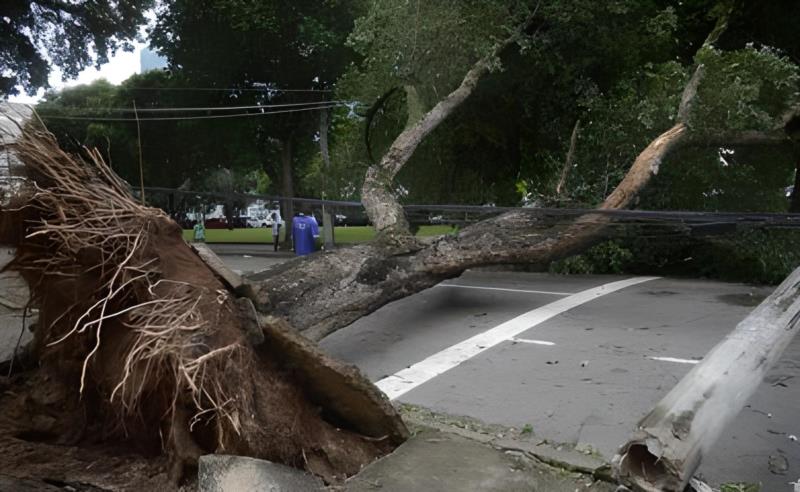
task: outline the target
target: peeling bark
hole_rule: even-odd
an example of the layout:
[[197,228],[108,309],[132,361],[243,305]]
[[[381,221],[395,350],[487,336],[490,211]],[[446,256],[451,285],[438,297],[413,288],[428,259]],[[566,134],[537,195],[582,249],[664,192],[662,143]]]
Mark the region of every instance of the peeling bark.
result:
[[800,156],[796,156],[796,160],[797,162],[795,172],[795,176],[793,188],[790,201],[789,210],[787,210],[791,213],[800,213]]
[[577,141],[577,137],[580,126],[580,119],[577,119],[571,135],[569,147],[558,183],[556,186],[555,191],[556,197],[560,197],[563,193],[569,171],[573,167]]

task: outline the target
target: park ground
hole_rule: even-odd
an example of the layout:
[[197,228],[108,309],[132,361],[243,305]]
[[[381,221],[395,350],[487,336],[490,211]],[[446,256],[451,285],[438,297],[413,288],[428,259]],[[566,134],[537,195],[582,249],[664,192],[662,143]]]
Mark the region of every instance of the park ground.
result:
[[[206,243],[232,243],[255,244],[262,243],[271,244],[273,240],[271,228],[248,228],[244,229],[205,229]],[[336,244],[350,244],[366,242],[374,238],[374,229],[370,226],[352,226],[348,227],[334,227],[334,236]],[[427,225],[421,226],[417,235],[421,237],[441,235],[454,232],[456,228],[445,225]],[[184,239],[190,242],[193,238],[193,231],[186,228],[183,232]],[[283,240],[285,228],[281,228],[280,240]],[[322,227],[319,232],[322,236]]]

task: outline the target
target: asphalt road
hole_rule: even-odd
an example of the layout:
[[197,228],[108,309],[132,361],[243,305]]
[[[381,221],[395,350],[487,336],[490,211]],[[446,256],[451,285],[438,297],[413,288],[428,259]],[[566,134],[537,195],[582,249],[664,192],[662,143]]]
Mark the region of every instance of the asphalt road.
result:
[[[398,400],[451,414],[477,418],[485,422],[520,428],[528,423],[542,439],[590,447],[610,459],[640,419],[702,356],[728,333],[772,289],[697,280],[651,279],[599,295],[557,314],[539,308],[574,294],[626,279],[606,276],[551,276],[538,274],[470,272],[458,279],[387,306],[321,341],[326,352],[357,365],[392,397],[392,379],[401,380]],[[800,435],[800,339],[796,339],[701,467],[700,474],[712,484],[740,481],[762,483],[762,491],[793,490],[788,483],[800,478],[800,443],[792,438]],[[469,348],[469,339],[480,340]]]
[[[529,424],[540,438],[591,449],[610,459],[630,434],[639,420],[717,343],[773,289],[701,280],[602,276],[554,276],[539,274],[477,271],[389,305],[324,339],[320,346],[330,354],[357,365],[391,397],[437,411],[480,419],[485,422],[520,428]],[[714,485],[740,481],[762,484],[762,491],[791,491],[790,482],[800,479],[800,418],[800,338],[796,339],[764,380],[761,387],[702,464],[699,474]],[[214,248],[231,267],[242,272],[256,272],[290,257],[242,246]],[[590,292],[576,303],[565,301],[582,292]],[[609,284],[619,289],[609,293]]]

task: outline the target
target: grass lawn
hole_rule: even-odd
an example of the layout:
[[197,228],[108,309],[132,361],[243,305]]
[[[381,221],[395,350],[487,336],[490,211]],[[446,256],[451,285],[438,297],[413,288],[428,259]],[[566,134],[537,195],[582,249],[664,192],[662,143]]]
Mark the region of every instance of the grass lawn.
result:
[[[206,243],[273,243],[271,228],[249,228],[247,229],[206,229]],[[355,227],[336,227],[334,231],[335,243],[340,244],[350,244],[366,242],[374,238],[374,231],[371,226]],[[429,225],[420,227],[417,236],[435,236],[454,232],[456,228],[446,225]],[[187,240],[191,241],[193,237],[193,230],[183,230],[183,237]],[[281,239],[283,239],[284,228],[281,228]]]

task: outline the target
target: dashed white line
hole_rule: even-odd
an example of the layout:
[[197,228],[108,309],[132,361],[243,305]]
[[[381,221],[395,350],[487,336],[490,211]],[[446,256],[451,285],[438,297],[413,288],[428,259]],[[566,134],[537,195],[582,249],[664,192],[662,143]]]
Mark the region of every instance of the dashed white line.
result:
[[430,356],[427,358],[377,382],[376,385],[391,399],[395,399],[431,379],[457,366],[463,362],[488,349],[554,317],[568,310],[624,288],[652,280],[659,277],[636,277],[606,284],[577,293],[532,310]]
[[668,357],[648,357],[652,360],[667,362],[679,363],[688,364],[698,364],[701,360],[693,359],[687,359]]
[[487,290],[511,292],[528,293],[550,295],[569,296],[575,293],[560,292],[548,291],[505,288],[496,287],[478,286],[444,283],[443,283],[436,286],[439,287],[444,287],[457,288],[470,289]]
[[540,340],[536,340],[517,338],[515,337],[510,339],[510,341],[515,342],[530,344],[543,345],[548,346],[552,346],[557,345],[553,342]]

